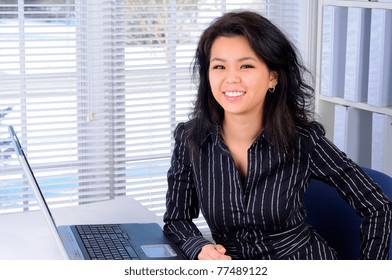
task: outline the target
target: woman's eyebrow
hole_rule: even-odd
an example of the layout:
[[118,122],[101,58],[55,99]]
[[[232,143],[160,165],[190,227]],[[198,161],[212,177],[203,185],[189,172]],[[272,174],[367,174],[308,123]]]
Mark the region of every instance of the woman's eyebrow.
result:
[[225,62],[226,60],[222,58],[216,57],[215,58],[211,58],[210,62],[211,60],[211,62],[216,61],[221,62]]
[[237,61],[241,61],[250,60],[257,61],[257,59],[253,57],[244,57],[240,59]]
[[[244,57],[237,60],[240,62],[247,60],[250,60],[257,61],[257,59],[253,57]],[[222,58],[216,57],[213,58],[209,61],[213,62],[214,61],[225,62],[226,60]]]

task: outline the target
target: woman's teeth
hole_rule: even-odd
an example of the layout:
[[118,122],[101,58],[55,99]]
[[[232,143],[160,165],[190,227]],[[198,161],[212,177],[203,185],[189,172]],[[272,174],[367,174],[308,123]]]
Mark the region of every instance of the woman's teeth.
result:
[[236,97],[241,96],[245,94],[245,92],[239,91],[233,91],[231,92],[225,92],[225,95],[231,97]]

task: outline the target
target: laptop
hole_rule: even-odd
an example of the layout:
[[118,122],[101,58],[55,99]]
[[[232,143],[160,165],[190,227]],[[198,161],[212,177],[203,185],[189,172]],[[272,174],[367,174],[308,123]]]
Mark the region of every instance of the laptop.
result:
[[181,251],[165,234],[160,226],[156,223],[138,223],[116,224],[93,224],[57,226],[36,179],[16,134],[12,126],[8,126],[8,130],[18,159],[22,167],[24,173],[36,197],[38,203],[47,221],[53,236],[62,254],[65,259],[80,259],[98,260],[109,259],[114,260],[118,259],[147,260],[185,260],[186,258]]

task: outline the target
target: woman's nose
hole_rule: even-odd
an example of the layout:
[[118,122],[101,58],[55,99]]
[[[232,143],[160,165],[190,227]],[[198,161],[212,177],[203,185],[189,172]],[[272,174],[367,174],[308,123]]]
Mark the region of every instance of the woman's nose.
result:
[[233,69],[234,70],[231,70],[227,71],[227,75],[226,80],[227,83],[239,83],[241,79],[240,78],[238,71]]

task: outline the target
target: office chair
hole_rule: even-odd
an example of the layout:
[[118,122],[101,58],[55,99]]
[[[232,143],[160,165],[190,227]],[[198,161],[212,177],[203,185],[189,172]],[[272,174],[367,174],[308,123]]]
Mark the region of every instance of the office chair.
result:
[[[307,220],[316,230],[331,246],[337,250],[341,258],[350,260],[359,259],[360,253],[360,238],[359,227],[362,219],[349,204],[344,201],[333,187],[312,178],[309,183],[308,189],[305,194],[304,199],[305,207],[308,215]],[[392,178],[385,174],[368,168],[362,168],[374,181],[378,183],[390,200],[392,200]],[[392,259],[392,238],[391,241],[391,250],[389,259]]]

